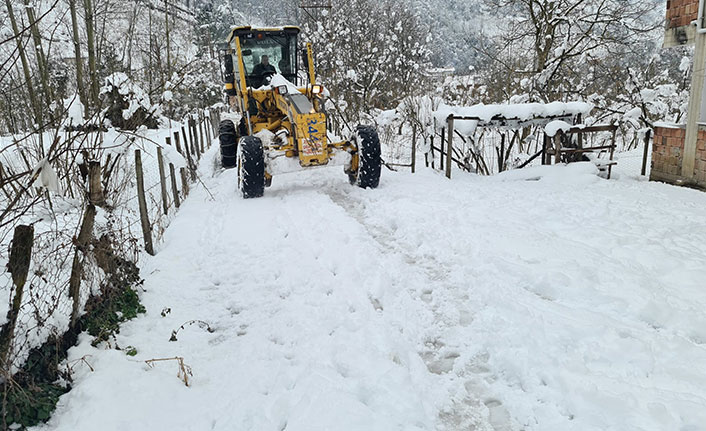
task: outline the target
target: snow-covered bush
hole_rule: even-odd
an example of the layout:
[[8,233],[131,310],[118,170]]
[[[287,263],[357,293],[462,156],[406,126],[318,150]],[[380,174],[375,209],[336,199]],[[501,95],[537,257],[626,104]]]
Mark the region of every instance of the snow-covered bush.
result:
[[158,128],[158,121],[160,113],[160,107],[151,103],[148,94],[121,71],[108,76],[105,80],[105,84],[101,89],[102,102],[105,107],[103,113],[110,126],[127,130],[134,130],[142,126],[154,129]]

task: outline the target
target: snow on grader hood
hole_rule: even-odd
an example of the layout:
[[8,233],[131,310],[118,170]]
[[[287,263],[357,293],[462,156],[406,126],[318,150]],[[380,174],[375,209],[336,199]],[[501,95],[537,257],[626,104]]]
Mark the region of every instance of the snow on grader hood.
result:
[[271,183],[273,175],[324,166],[343,166],[351,184],[364,188],[378,187],[381,168],[379,137],[372,126],[358,125],[350,139],[337,142],[331,140],[327,128],[327,114],[324,109],[324,100],[328,94],[321,84],[317,84],[311,44],[306,44],[305,49],[300,49],[298,42],[299,27],[288,26],[279,28],[234,27],[227,40],[227,47],[221,50],[222,75],[230,109],[235,115],[225,115],[219,126],[221,161],[223,168],[236,168],[238,173],[238,187],[244,198],[260,197]]

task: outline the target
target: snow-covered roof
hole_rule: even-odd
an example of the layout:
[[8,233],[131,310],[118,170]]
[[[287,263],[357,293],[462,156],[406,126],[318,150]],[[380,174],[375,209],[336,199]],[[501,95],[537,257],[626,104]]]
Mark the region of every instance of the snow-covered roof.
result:
[[593,105],[585,102],[552,102],[547,104],[536,103],[493,105],[480,104],[466,107],[451,106],[442,103],[434,112],[434,116],[438,124],[445,124],[447,119],[451,114],[455,117],[465,117],[465,119],[456,119],[454,125],[461,133],[472,134],[477,126],[511,127],[509,128],[523,127],[529,124],[545,124],[558,119],[570,119],[580,114],[586,116],[593,109]]

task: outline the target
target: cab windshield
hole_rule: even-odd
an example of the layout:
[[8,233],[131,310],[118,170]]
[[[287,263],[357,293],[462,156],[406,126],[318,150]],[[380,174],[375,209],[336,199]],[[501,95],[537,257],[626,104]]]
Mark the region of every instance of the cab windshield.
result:
[[265,84],[265,77],[274,73],[279,73],[292,82],[296,76],[296,35],[270,35],[263,33],[256,33],[240,36],[240,40],[247,85],[251,87],[257,88]]

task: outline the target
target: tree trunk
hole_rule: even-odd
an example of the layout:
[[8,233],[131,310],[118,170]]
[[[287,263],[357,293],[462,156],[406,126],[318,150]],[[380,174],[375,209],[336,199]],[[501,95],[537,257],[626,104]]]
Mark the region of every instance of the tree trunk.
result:
[[31,73],[22,41],[23,38],[18,28],[11,2],[10,0],[5,0],[6,5],[17,47],[19,53],[23,71],[27,89],[29,96],[32,109],[34,113],[34,122],[39,125],[42,123],[42,112],[34,90]]
[[95,46],[94,15],[92,0],[84,0],[85,20],[87,39],[90,82],[90,93],[93,106],[97,111],[100,107],[99,94],[99,86],[97,74],[97,70]]
[[53,99],[53,90],[49,83],[49,70],[46,58],[42,46],[42,41],[39,33],[38,24],[35,17],[34,9],[30,3],[30,0],[24,0],[25,8],[30,25],[31,23],[30,29],[35,49],[40,77],[44,91],[45,100],[48,107],[50,105]]
[[84,107],[84,117],[88,118],[88,101],[86,96],[86,92],[84,84],[83,71],[83,66],[80,47],[79,31],[76,8],[76,0],[68,0],[70,8],[72,24],[74,52],[75,56],[77,85],[80,100]]
[[31,260],[34,232],[33,226],[29,225],[19,225],[15,228],[7,269],[12,277],[15,292],[11,306],[7,314],[7,323],[0,328],[0,365],[4,369],[9,369],[6,363],[6,361],[11,350],[14,331],[19,314],[22,301],[24,286],[27,280]]
[[168,4],[167,0],[164,1],[165,13],[165,22],[166,44],[166,79],[167,81],[171,79],[171,64],[170,41],[169,16]]

